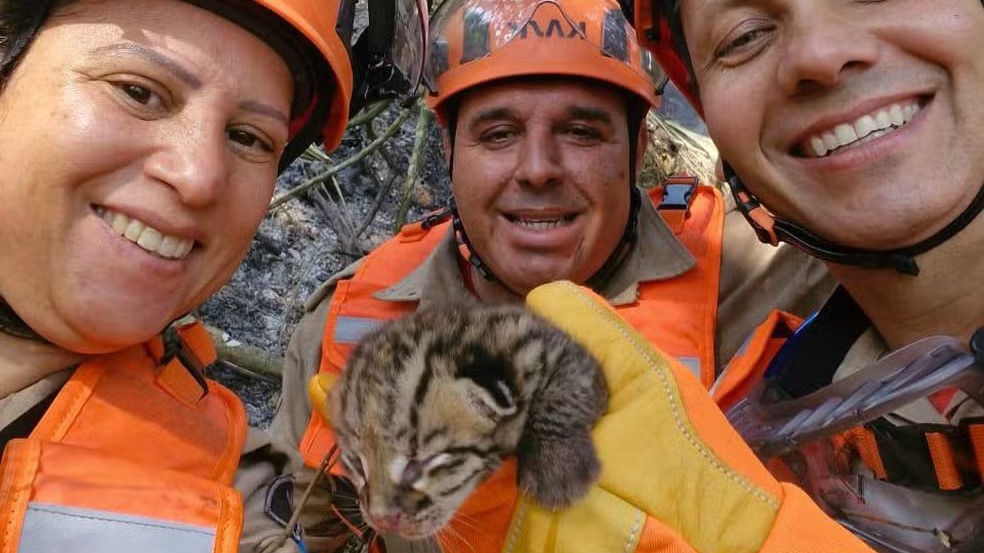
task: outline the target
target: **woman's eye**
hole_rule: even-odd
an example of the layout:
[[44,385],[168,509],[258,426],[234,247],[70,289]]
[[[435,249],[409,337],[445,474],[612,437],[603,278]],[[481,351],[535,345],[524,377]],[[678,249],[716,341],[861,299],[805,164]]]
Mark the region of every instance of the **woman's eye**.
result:
[[273,147],[269,142],[264,140],[252,132],[240,129],[233,129],[228,131],[229,139],[239,145],[248,149],[258,148],[265,152],[273,152]]
[[153,99],[153,94],[148,88],[133,84],[123,84],[122,87],[123,91],[132,99],[137,102],[144,105],[148,104]]
[[135,109],[138,116],[152,116],[167,109],[171,103],[166,89],[148,85],[127,78],[110,82],[122,99],[131,109]]

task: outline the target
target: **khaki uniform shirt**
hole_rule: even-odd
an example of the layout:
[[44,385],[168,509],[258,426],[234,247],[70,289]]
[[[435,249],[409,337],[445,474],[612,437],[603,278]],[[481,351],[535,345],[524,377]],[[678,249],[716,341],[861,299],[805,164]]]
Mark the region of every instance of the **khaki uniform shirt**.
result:
[[[787,245],[776,248],[760,243],[749,225],[735,208],[730,193],[724,192],[727,203],[723,239],[716,344],[716,359],[719,370],[772,309],[781,309],[801,315],[813,313],[829,295],[835,286],[822,263]],[[297,448],[308,424],[312,408],[307,397],[306,383],[319,369],[323,333],[335,283],[354,274],[358,261],[327,281],[306,303],[306,312],[294,332],[285,358],[281,402],[269,431],[278,440]],[[640,283],[673,278],[695,267],[695,260],[675,236],[649,201],[644,201],[639,216],[639,237],[628,258],[599,292],[613,305],[634,302]],[[476,301],[464,284],[459,267],[457,246],[451,232],[422,264],[401,281],[376,294],[377,299],[396,301],[419,300],[421,306],[452,301]],[[334,551],[339,543],[335,538],[343,529],[327,520],[327,498],[317,493],[312,496],[302,517],[309,551]],[[294,497],[300,497],[314,471],[299,467]]]

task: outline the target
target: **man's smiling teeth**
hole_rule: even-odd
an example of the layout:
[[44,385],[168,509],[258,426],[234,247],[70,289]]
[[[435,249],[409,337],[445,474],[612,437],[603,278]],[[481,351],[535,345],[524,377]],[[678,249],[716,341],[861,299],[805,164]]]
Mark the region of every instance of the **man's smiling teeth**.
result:
[[851,123],[845,123],[823,133],[809,138],[802,149],[810,157],[822,157],[848,146],[860,145],[890,133],[908,123],[921,108],[918,103],[913,102],[909,104],[896,104],[863,116]]
[[560,218],[542,219],[523,219],[508,215],[507,219],[511,222],[520,226],[536,230],[546,230],[556,228],[567,225],[575,219],[576,215],[565,216]]
[[136,244],[146,251],[168,259],[184,259],[194,246],[194,240],[166,235],[136,219],[132,219],[122,214],[116,213],[100,207],[96,210],[106,223],[119,235]]

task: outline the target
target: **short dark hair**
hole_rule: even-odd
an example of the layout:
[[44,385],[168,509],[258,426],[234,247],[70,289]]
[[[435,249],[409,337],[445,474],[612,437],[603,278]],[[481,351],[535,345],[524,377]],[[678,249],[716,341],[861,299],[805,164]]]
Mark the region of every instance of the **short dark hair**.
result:
[[2,0],[0,4],[0,86],[1,88],[31,43],[44,22],[54,10],[75,2],[76,0]]

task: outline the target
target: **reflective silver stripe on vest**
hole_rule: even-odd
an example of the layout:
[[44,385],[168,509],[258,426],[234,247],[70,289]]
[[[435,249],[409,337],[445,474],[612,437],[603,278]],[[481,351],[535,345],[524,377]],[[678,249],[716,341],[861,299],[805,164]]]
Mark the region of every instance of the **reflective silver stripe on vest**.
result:
[[379,319],[359,317],[339,316],[337,319],[334,334],[334,342],[337,344],[354,344],[361,340],[365,335],[379,327],[384,321]]
[[214,528],[178,523],[150,518],[82,508],[31,502],[28,507],[17,553],[170,553],[179,551],[183,553],[212,553],[216,534]]
[[700,380],[702,381],[702,376],[700,359],[695,357],[676,357],[677,361],[689,368],[692,373]]

